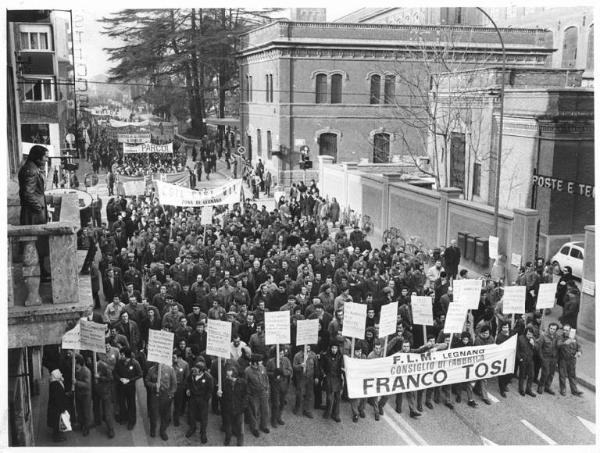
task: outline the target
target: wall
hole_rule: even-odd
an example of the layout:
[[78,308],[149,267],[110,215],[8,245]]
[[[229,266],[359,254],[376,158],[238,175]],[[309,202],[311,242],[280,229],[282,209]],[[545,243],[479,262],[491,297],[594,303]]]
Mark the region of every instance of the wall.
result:
[[[590,340],[595,340],[595,316],[596,294],[590,294],[582,291],[580,311],[578,318],[578,332]],[[585,250],[583,269],[583,279],[596,283],[595,274],[595,225],[587,225],[585,229],[584,251]]]
[[[319,185],[322,193],[330,198],[335,197],[338,201],[342,210],[347,207],[361,214],[370,216],[375,229],[368,238],[375,247],[381,246],[383,232],[393,226],[397,228],[404,239],[414,237],[427,248],[432,248],[449,243],[451,239],[457,239],[459,233],[471,233],[482,238],[487,238],[494,233],[494,211],[492,207],[469,201],[458,199],[460,191],[451,187],[437,191],[421,188],[399,181],[401,175],[397,174],[376,175],[360,171],[356,164],[349,163],[334,165],[322,162],[320,168],[320,176]],[[507,255],[509,264],[512,253],[522,255],[522,262],[533,259],[535,248],[535,237],[538,218],[537,211],[528,209],[501,210],[498,217],[499,228],[498,232],[500,253]],[[488,272],[492,263],[483,266],[464,258],[460,264],[478,273]],[[509,265],[508,274],[511,281],[516,277],[517,268]]]

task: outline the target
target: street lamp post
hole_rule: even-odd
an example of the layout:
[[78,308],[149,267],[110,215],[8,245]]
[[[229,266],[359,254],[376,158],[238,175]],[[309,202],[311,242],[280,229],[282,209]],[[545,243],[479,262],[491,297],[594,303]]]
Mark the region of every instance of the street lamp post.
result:
[[483,9],[477,6],[477,8],[492,24],[499,37],[502,50],[502,69],[500,89],[500,109],[499,132],[497,157],[495,189],[494,218],[494,235],[498,238],[498,215],[499,207],[500,185],[500,178],[502,158],[503,121],[504,101],[504,97],[506,61],[505,47],[502,36],[496,24],[489,14]]

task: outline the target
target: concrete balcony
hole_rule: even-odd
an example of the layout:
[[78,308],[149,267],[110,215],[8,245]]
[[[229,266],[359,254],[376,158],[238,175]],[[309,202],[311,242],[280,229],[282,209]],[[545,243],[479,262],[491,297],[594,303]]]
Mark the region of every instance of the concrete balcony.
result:
[[[69,322],[78,320],[91,302],[91,285],[89,277],[79,280],[79,271],[85,252],[77,252],[77,232],[80,226],[78,200],[76,194],[67,194],[61,198],[60,220],[43,225],[8,225],[8,348],[19,348],[51,344],[59,344]],[[51,282],[41,282],[40,275],[39,257],[36,242],[47,241],[49,250],[49,263],[45,266],[51,271]]]

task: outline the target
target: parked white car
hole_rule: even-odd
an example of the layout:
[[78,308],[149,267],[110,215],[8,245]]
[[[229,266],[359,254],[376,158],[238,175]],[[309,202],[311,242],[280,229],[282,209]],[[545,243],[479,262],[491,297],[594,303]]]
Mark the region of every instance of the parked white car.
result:
[[565,266],[570,266],[572,270],[572,274],[577,278],[581,279],[583,275],[584,244],[584,243],[580,241],[581,242],[568,242],[562,245],[557,253],[552,257],[551,262],[559,265],[561,270],[563,270]]

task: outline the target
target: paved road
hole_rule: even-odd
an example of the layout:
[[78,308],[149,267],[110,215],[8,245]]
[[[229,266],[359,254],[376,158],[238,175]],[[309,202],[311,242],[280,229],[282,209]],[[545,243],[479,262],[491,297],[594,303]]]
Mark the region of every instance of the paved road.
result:
[[[494,445],[593,445],[595,425],[595,394],[587,391],[582,398],[571,396],[564,397],[545,394],[534,399],[530,397],[519,397],[512,384],[507,398],[503,400],[493,388],[491,392],[495,400],[491,406],[479,405],[475,410],[464,403],[455,405],[455,410],[451,410],[442,405],[434,405],[434,411],[426,409],[422,417],[415,420],[404,414],[396,414],[390,406],[386,408],[385,416],[379,421],[374,420],[371,408],[367,407],[367,418],[352,423],[349,403],[342,403],[341,413],[342,423],[322,419],[319,412],[313,420],[292,415],[290,408],[294,400],[293,394],[288,395],[288,404],[282,417],[287,424],[257,438],[246,431],[245,446],[390,445]],[[169,441],[149,437],[149,424],[146,417],[145,391],[140,380],[138,384],[138,423],[131,432],[122,425],[117,427],[115,438],[111,440],[106,437],[106,428],[102,426],[92,429],[89,436],[83,437],[79,431],[69,433],[67,442],[61,445],[79,447],[94,446],[200,446],[198,432],[190,439],[185,438],[186,422],[178,427],[171,426],[168,430]],[[208,446],[221,446],[224,436],[219,430],[221,417],[209,414]],[[38,431],[37,445],[54,446],[47,431],[43,425]],[[38,423],[45,425],[44,415],[47,395],[45,389],[35,405],[42,408]]]

